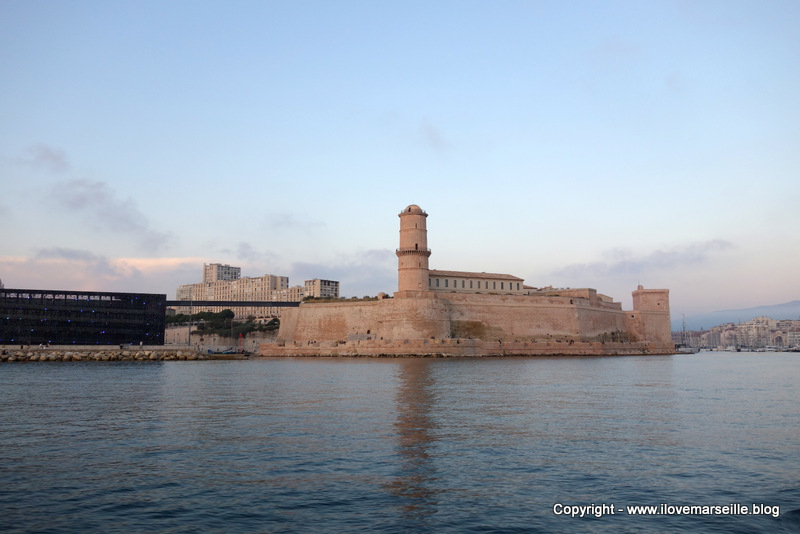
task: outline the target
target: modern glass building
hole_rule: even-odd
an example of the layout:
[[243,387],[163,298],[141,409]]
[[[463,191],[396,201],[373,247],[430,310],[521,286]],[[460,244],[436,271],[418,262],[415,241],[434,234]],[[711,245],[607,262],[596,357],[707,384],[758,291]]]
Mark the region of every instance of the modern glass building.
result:
[[41,343],[56,345],[116,345],[125,344],[164,345],[166,295],[155,294],[15,289],[0,288],[0,345],[37,345]]

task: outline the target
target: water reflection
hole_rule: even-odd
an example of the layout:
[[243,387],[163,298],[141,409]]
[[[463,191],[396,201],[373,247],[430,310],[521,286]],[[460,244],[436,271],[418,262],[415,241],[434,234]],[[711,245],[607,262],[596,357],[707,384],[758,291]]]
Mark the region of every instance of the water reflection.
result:
[[399,455],[399,474],[386,487],[392,494],[403,499],[403,503],[401,507],[403,518],[419,528],[425,525],[426,519],[437,512],[437,492],[436,484],[437,476],[433,459],[435,455],[433,449],[435,440],[434,427],[431,411],[435,401],[435,391],[430,362],[422,359],[409,359],[398,362],[398,386],[396,392],[397,416],[394,425],[397,438],[397,451]]

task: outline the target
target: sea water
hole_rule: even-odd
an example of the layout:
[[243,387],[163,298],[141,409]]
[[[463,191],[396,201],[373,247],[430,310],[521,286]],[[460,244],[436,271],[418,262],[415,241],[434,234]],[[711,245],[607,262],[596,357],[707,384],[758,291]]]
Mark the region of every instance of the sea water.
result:
[[207,362],[119,362],[17,363],[0,365],[0,532],[604,532],[777,532],[800,531],[800,353],[702,353],[664,356],[455,359],[279,359]]

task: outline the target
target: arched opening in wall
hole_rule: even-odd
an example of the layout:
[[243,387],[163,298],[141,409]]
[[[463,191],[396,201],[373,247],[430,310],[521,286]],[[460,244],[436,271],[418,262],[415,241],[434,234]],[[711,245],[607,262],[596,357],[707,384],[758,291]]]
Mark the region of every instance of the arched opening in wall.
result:
[[418,250],[418,243],[415,243],[415,250]]
[[366,333],[368,336],[371,332],[369,328],[366,332]]

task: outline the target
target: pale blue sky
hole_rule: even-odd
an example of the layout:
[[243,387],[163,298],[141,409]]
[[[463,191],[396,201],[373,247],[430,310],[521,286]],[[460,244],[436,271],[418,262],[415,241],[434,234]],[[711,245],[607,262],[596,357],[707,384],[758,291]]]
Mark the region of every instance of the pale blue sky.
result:
[[630,307],[630,293],[638,285],[670,288],[673,315],[800,300],[800,1],[557,2],[384,2],[0,1],[0,277],[7,287],[161,292],[173,297],[178,284],[200,281],[203,261],[241,265],[244,276],[289,275],[292,285],[314,277],[339,279],[347,297],[396,290],[397,213],[412,202],[427,210],[432,268],[512,273],[534,286],[593,287]]

